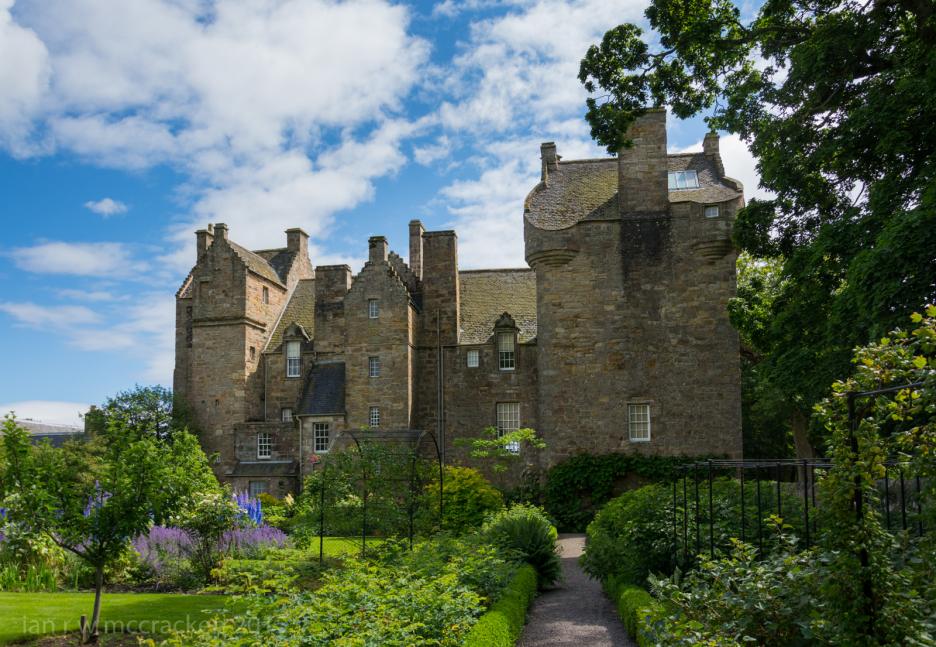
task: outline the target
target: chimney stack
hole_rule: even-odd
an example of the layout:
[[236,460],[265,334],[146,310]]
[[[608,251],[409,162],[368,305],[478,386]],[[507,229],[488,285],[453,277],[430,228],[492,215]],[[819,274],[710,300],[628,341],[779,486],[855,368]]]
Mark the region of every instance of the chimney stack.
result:
[[196,236],[197,258],[200,258],[211,244],[213,240],[214,228],[212,224],[208,224],[206,229],[196,230]]
[[214,236],[227,240],[228,236],[228,226],[224,223],[216,223],[214,226]]
[[423,236],[425,229],[420,220],[411,220],[409,224],[409,267],[418,278],[422,279],[423,255]]
[[557,153],[557,148],[555,142],[545,142],[541,144],[541,158],[542,162],[541,181],[546,182],[548,178],[549,171],[555,171],[558,167],[558,163],[561,158]]
[[388,244],[386,238],[383,236],[373,236],[369,238],[369,263],[387,262],[388,258]]
[[293,253],[296,253],[302,256],[308,257],[308,234],[300,228],[292,228],[285,231],[287,238],[287,250]]
[[719,136],[715,131],[710,131],[705,134],[703,141],[703,150],[705,155],[712,157],[719,155]]
[[619,206],[621,216],[665,213],[669,208],[666,121],[666,112],[664,108],[652,108],[635,120],[628,131],[627,136],[633,143],[631,147],[620,150],[618,154]]

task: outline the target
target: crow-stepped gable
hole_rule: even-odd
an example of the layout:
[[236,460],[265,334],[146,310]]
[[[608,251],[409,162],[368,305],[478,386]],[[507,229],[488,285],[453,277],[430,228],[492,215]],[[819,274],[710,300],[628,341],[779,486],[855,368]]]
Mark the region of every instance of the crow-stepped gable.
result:
[[250,251],[232,242],[223,223],[196,232],[197,262],[177,294],[175,391],[197,419],[206,451],[217,454],[216,472],[235,487],[281,494],[297,488],[315,455],[327,452],[343,429],[442,429],[447,462],[471,462],[455,438],[477,435],[484,428],[534,427],[548,446],[537,458],[543,468],[582,451],[741,456],[739,341],[727,318],[726,304],[735,291],[735,253],[730,242],[731,223],[743,202],[741,183],[725,176],[716,134],[706,135],[701,153],[667,154],[664,111],[653,110],[638,120],[630,134],[634,144],[614,158],[563,161],[552,142],[541,145],[542,176],[525,201],[523,219],[527,269],[460,270],[455,231],[427,232],[419,221],[409,223],[408,260],[391,251],[384,236],[370,237],[367,263],[356,275],[347,265],[313,267],[308,256],[308,236],[300,229],[287,230],[284,248]]

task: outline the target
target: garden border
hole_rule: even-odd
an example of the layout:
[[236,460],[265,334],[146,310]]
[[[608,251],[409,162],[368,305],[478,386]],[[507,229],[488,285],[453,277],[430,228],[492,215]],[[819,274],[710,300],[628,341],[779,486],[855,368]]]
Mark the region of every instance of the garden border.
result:
[[521,635],[529,609],[537,594],[538,582],[536,571],[528,564],[524,564],[518,569],[497,601],[482,615],[466,637],[464,643],[465,647],[513,647]]

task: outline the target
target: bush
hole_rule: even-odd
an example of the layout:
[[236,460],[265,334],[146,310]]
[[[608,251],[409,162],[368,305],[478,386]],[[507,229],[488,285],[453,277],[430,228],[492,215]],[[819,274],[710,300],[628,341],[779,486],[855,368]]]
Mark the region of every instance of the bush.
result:
[[524,565],[517,572],[499,599],[478,621],[467,635],[463,644],[467,647],[513,647],[519,637],[524,625],[529,606],[535,597],[537,589],[537,574],[531,565]]
[[505,552],[530,565],[536,570],[541,585],[551,585],[561,577],[561,565],[556,549],[556,530],[542,510],[533,506],[519,504],[496,513],[487,520],[482,529],[482,536]]
[[[443,515],[442,530],[455,535],[462,535],[481,526],[488,514],[504,508],[503,495],[477,470],[468,467],[446,466],[444,470]],[[438,521],[438,477],[426,484],[420,508],[420,529],[427,533]]]
[[615,490],[626,477],[634,476],[647,481],[658,481],[671,480],[675,475],[675,469],[678,465],[695,460],[684,457],[664,457],[617,453],[599,454],[581,454],[571,457],[547,470],[544,491],[544,508],[556,520],[558,528],[563,532],[582,532],[601,507],[614,496]]
[[639,647],[648,646],[654,644],[651,638],[653,624],[658,621],[663,614],[663,606],[656,600],[643,588],[622,582],[616,578],[612,577],[604,581],[604,589],[615,604],[618,613],[627,632]]
[[250,559],[227,558],[211,573],[215,584],[211,589],[229,594],[262,593],[273,593],[282,594],[314,589],[318,585],[324,568],[319,562],[317,552],[292,549],[276,548],[264,550],[260,558]]

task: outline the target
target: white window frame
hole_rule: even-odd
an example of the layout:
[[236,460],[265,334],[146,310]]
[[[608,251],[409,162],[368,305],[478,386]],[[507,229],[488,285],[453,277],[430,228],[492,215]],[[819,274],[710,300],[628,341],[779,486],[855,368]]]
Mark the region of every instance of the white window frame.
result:
[[469,349],[466,354],[466,366],[469,368],[478,368],[480,364],[480,351],[477,349]]
[[281,410],[281,422],[293,422],[293,412],[292,408],[288,407],[283,407]]
[[[520,406],[519,402],[498,402],[496,405],[496,425],[498,438],[502,437],[506,434],[520,429]],[[511,442],[506,447],[507,451],[517,455],[520,451],[520,447],[519,442]]]
[[378,319],[380,310],[379,305],[378,299],[368,299],[367,308],[368,306],[368,319]]
[[301,376],[301,342],[297,341],[286,341],[286,378],[297,378]]
[[688,169],[683,171],[668,171],[668,190],[677,190],[694,189],[699,188],[699,184],[697,171],[692,169]]
[[376,428],[380,427],[381,418],[380,413],[380,408],[377,406],[370,406],[369,409],[368,423],[370,428]]
[[257,437],[257,460],[266,460],[272,458],[272,438],[270,432],[258,432]]
[[269,493],[269,485],[268,481],[262,480],[252,480],[248,482],[248,495],[253,498],[265,493]]
[[496,337],[498,360],[498,368],[502,371],[513,371],[516,367],[516,336],[514,332],[498,332]]
[[[721,214],[719,205],[707,205],[703,207],[703,214],[705,218],[718,218]],[[713,209],[714,213],[711,213]]]
[[312,422],[313,432],[313,451],[318,454],[327,453],[330,445],[330,422]]
[[376,378],[380,377],[381,371],[381,364],[379,356],[368,356],[368,374],[370,378]]
[[652,420],[650,403],[635,402],[627,404],[628,422],[628,437],[630,442],[651,442],[651,424]]

